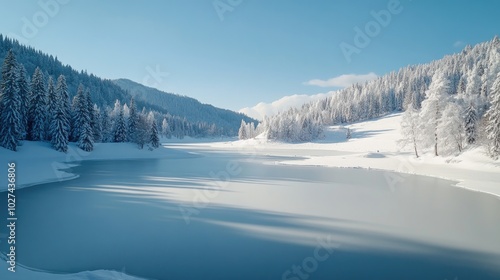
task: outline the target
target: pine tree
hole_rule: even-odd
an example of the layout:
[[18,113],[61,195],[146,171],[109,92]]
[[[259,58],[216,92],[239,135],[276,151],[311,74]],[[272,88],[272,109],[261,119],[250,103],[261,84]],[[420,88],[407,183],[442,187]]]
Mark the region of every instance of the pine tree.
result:
[[42,71],[37,67],[33,75],[31,89],[30,106],[28,114],[28,131],[29,139],[35,141],[41,141],[45,139],[45,130],[47,119],[47,94],[44,82],[44,77]]
[[76,114],[78,105],[80,101],[79,100],[80,96],[77,91],[77,95],[74,96],[71,103],[70,116],[69,121],[70,119],[70,131],[69,138],[70,142],[77,142],[80,134],[79,129],[80,131],[80,128],[77,123],[77,118]]
[[78,147],[83,150],[87,152],[89,152],[93,150],[92,127],[91,129],[90,123],[86,122],[85,122],[81,128],[80,132],[80,136],[77,143]]
[[149,141],[150,141],[151,135],[150,131],[151,124],[148,120],[148,117],[143,114],[144,113],[139,113],[138,116],[137,120],[136,135],[136,142],[139,148],[139,149],[143,149],[144,145]]
[[68,149],[68,143],[69,141],[68,136],[69,132],[67,116],[66,110],[65,106],[67,106],[67,100],[63,90],[56,90],[55,92],[54,105],[51,104],[52,109],[51,114],[51,119],[49,133],[51,136],[51,143],[53,148],[58,151],[66,153]]
[[462,152],[465,139],[465,134],[464,121],[462,117],[463,108],[460,107],[457,103],[453,102],[449,102],[446,106],[442,112],[442,115],[438,125],[437,131],[440,136],[440,140],[439,145],[441,150],[443,154],[454,154]]
[[93,150],[93,131],[91,125],[91,116],[89,110],[89,102],[83,87],[80,83],[77,93],[75,97],[74,105],[74,125],[78,128],[77,139],[77,143],[78,147],[85,151],[89,152]]
[[465,112],[464,124],[465,130],[465,140],[468,145],[472,145],[476,143],[477,139],[477,123],[478,121],[477,112],[472,102],[471,102]]
[[162,133],[164,137],[165,135],[165,137],[170,139],[171,137],[171,132],[170,127],[166,118],[164,118],[162,122]]
[[438,149],[439,138],[438,127],[444,107],[447,102],[448,98],[449,82],[442,72],[438,71],[433,77],[429,88],[426,92],[426,98],[422,103],[422,108],[420,114],[421,126],[423,133],[425,146],[433,146],[435,156],[439,156]]
[[246,123],[243,119],[241,122],[241,124],[238,133],[238,137],[240,140],[244,140],[248,139],[247,132],[247,128]]
[[490,93],[490,106],[485,116],[487,124],[486,127],[486,136],[488,141],[489,149],[489,153],[492,158],[497,159],[500,157],[500,73],[499,73],[494,83]]
[[102,125],[102,121],[101,112],[97,105],[98,104],[94,104],[93,109],[93,118],[92,122],[94,123],[94,128],[93,132],[94,132],[93,136],[94,142],[101,142],[103,137],[102,136],[102,130],[103,132]]
[[125,121],[124,116],[123,109],[121,106],[118,113],[118,115],[115,120],[114,138],[113,139],[114,142],[126,142],[127,140],[127,133]]
[[23,140],[27,138],[27,129],[28,117],[29,101],[30,89],[29,87],[25,69],[23,65],[18,65],[17,81],[18,93],[20,97],[21,104],[20,106],[21,124],[20,131]]
[[21,102],[16,81],[16,59],[11,49],[5,59],[2,68],[2,82],[0,86],[1,97],[0,101],[2,105],[1,117],[2,125],[0,129],[0,146],[15,151],[17,150],[18,142],[22,137],[21,130],[22,119],[20,113]]
[[130,104],[129,110],[128,129],[129,142],[136,143],[137,143],[137,132],[138,120],[137,109],[136,107],[134,98],[132,98]]
[[65,76],[61,75],[58,78],[56,88],[56,95],[58,96],[59,100],[59,106],[61,109],[64,116],[65,117],[61,119],[64,121],[63,125],[69,140],[69,136],[71,129],[70,124],[71,126],[71,112],[70,101]]
[[160,145],[160,140],[158,134],[157,124],[155,120],[153,120],[151,128],[150,142],[153,148],[157,149]]
[[109,116],[110,112],[107,111],[109,110],[103,110],[101,114],[101,118],[102,138],[102,142],[107,143],[107,142],[111,142],[113,141],[113,137],[112,132],[113,132],[112,127],[112,123]]
[[46,126],[45,131],[46,131],[45,136],[45,140],[50,141],[52,136],[50,132],[50,127],[52,124],[52,122],[56,112],[59,108],[56,108],[59,106],[53,81],[52,77],[50,75],[48,82],[47,90],[48,104],[48,110]]

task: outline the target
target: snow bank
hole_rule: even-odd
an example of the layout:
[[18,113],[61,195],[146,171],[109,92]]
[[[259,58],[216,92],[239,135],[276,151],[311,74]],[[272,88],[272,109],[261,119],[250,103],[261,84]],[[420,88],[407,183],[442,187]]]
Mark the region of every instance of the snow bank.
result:
[[[146,148],[139,150],[136,145],[129,143],[100,143],[94,145],[94,151],[87,153],[78,148],[72,142],[69,147],[68,153],[63,153],[53,150],[49,143],[35,142],[25,141],[16,153],[0,147],[0,153],[1,163],[7,171],[7,163],[12,162],[16,163],[16,188],[21,188],[43,183],[66,180],[75,178],[79,175],[64,171],[81,161],[92,160],[140,159],[155,158],[182,158],[191,156],[188,153],[177,150],[161,147],[152,151]],[[8,184],[0,184],[0,191],[5,191]]]
[[[339,167],[377,169],[442,178],[459,182],[457,186],[498,196],[500,197],[500,161],[495,161],[488,157],[482,148],[473,148],[467,150],[459,156],[443,157],[434,157],[431,152],[424,153],[418,160],[410,147],[401,148],[397,142],[402,138],[400,128],[401,114],[393,114],[379,119],[356,123],[346,126],[333,126],[326,129],[324,139],[311,143],[292,144],[266,140],[262,138],[234,142],[214,143],[210,145],[215,148],[237,149],[241,151],[251,151],[257,153],[273,155],[285,155],[306,157],[305,159],[282,161],[281,164]],[[346,135],[347,128],[351,129],[351,138],[347,140]]]

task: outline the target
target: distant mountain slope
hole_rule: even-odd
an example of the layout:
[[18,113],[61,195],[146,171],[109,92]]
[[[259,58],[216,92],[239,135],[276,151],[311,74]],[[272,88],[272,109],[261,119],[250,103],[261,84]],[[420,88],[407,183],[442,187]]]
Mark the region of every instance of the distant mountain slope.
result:
[[193,98],[165,92],[149,87],[143,85],[127,79],[120,79],[112,81],[117,85],[137,100],[160,107],[172,116],[181,116],[185,117],[187,121],[195,123],[195,122],[216,123],[218,127],[224,128],[226,130],[231,130],[236,133],[241,123],[242,119],[248,122],[258,122],[245,115],[225,109],[221,109],[208,104],[204,104]]

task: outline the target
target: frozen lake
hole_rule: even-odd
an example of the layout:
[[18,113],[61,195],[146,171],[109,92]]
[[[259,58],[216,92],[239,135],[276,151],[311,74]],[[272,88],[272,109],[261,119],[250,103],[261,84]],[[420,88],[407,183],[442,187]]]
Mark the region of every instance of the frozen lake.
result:
[[[434,178],[360,169],[343,169],[278,165],[284,157],[258,156],[197,148],[192,156],[180,159],[84,162],[70,171],[82,175],[78,179],[17,190],[17,254],[19,262],[31,268],[58,273],[103,269],[122,271],[140,277],[155,279],[442,279],[499,279],[500,272],[500,200],[492,196],[452,187],[453,182]],[[1,235],[0,245],[3,255],[7,252],[5,235]],[[1,210],[0,219],[5,222],[7,211]],[[0,206],[7,209],[4,198]]]

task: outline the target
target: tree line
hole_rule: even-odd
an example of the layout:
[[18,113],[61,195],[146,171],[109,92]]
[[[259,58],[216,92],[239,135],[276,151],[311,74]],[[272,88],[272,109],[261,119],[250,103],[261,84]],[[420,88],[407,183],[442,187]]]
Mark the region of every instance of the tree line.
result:
[[[76,142],[77,146],[87,152],[92,151],[96,142],[129,142],[136,143],[140,149],[147,145],[152,149],[160,146],[160,142],[158,124],[153,111],[148,112],[145,108],[139,112],[133,99],[127,104],[121,105],[120,101],[116,100],[114,109],[107,108],[103,109],[96,104],[92,102],[90,91],[81,84],[71,102],[65,76],[61,74],[55,82],[51,75],[47,80],[40,68],[36,67],[30,81],[23,65],[17,62],[14,54],[11,49],[7,54],[2,66],[0,88],[0,114],[2,122],[0,124],[0,146],[13,151],[17,150],[24,140],[50,142],[54,149],[61,152],[67,152],[69,142]],[[166,115],[163,126],[164,134],[170,133]]]

